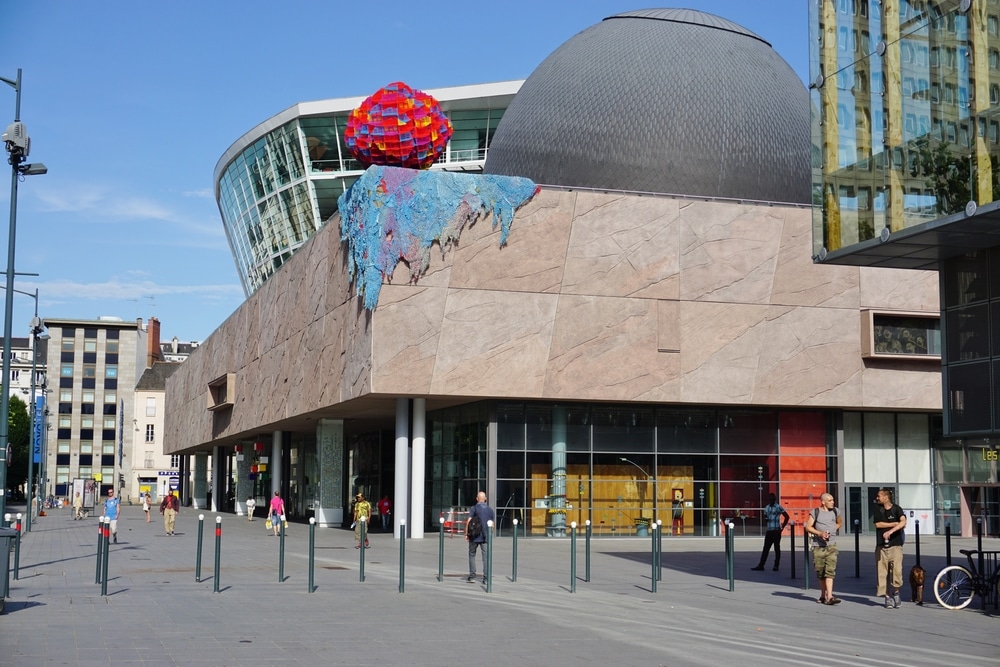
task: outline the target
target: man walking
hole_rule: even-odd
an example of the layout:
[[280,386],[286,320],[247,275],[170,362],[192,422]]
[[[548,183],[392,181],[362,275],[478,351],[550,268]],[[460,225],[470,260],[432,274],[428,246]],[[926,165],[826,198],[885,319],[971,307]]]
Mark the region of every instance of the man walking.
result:
[[113,488],[108,490],[108,496],[104,503],[104,516],[110,520],[110,530],[113,537],[113,542],[117,544],[117,525],[120,512],[120,502],[119,498],[115,497]]
[[[892,490],[880,487],[876,497],[876,505],[873,511],[873,521],[877,531],[876,539],[877,581],[877,597],[884,597],[886,608],[900,608],[900,597],[899,592],[902,586],[903,531],[906,524],[906,517],[902,509],[893,502]],[[887,575],[890,568],[892,579],[891,586],[894,594],[890,597],[887,590]]]
[[773,571],[779,571],[781,556],[781,548],[780,544],[782,532],[790,519],[789,515],[785,509],[777,502],[775,494],[771,493],[769,497],[770,502],[763,510],[766,521],[765,541],[760,560],[757,566],[750,569],[763,572],[772,544],[775,552]]
[[178,498],[172,492],[168,492],[161,503],[160,508],[160,512],[164,518],[164,528],[167,536],[174,536],[175,521],[179,506]]
[[[371,513],[371,505],[365,498],[362,492],[356,494],[356,501],[354,506],[353,521],[353,525],[356,543],[356,549],[362,549],[362,518],[366,524],[369,522]],[[369,524],[365,530],[364,543],[364,548],[370,548],[370,545],[367,533],[372,529]]]
[[843,520],[839,509],[834,506],[834,497],[827,492],[821,495],[819,508],[813,509],[806,521],[806,533],[813,536],[813,552],[814,566],[819,581],[821,594],[817,602],[828,605],[834,605],[842,602],[832,594],[838,556],[836,536],[842,527]]
[[[494,511],[487,503],[487,494],[480,490],[477,495],[477,503],[471,508],[466,525],[466,538],[469,545],[469,575],[466,582],[473,583],[476,579],[476,550],[480,550],[483,566],[483,583],[486,583],[489,542],[489,522],[495,519]],[[473,518],[478,519],[480,529],[477,535],[470,535],[470,526],[474,525]]]

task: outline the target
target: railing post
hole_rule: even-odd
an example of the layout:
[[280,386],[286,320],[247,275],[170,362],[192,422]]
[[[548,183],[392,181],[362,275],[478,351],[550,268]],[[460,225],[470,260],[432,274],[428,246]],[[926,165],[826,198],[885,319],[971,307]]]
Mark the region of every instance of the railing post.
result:
[[443,583],[444,573],[444,516],[439,516],[439,548],[438,571],[438,581]]
[[576,550],[577,528],[577,524],[574,520],[571,524],[571,549],[570,560],[571,580],[570,593],[576,593]]
[[216,516],[216,528],[215,535],[216,539],[215,554],[215,560],[214,583],[213,592],[220,592],[220,580],[221,558],[221,543],[222,529],[221,524],[222,520],[222,516]]
[[518,529],[519,521],[515,518],[513,521],[513,529],[512,548],[513,552],[512,563],[512,582],[517,582],[517,549]]
[[203,530],[204,514],[199,514],[198,531],[196,553],[196,567],[195,578],[196,582],[200,582],[201,578],[202,551],[203,543]]
[[315,527],[316,521],[315,517],[310,517],[309,524],[309,545],[308,568],[308,593],[313,593],[315,589],[314,584],[315,550]]

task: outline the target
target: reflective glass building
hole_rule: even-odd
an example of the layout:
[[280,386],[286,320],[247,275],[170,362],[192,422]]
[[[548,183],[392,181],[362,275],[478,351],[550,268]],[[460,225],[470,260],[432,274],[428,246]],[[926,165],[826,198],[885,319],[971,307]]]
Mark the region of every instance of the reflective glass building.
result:
[[873,312],[869,319],[872,351],[883,356],[942,359],[943,435],[935,441],[935,508],[940,516],[958,510],[966,527],[975,518],[983,519],[991,533],[997,533],[1000,519],[1000,490],[996,464],[1000,439],[1000,55],[1000,3],[996,0],[810,0],[811,88],[813,127],[813,250],[815,262],[868,267],[916,269],[934,272],[939,280],[940,317],[915,319],[902,312]]
[[[258,125],[233,144],[220,159],[215,170],[215,195],[245,294],[252,293],[336,212],[338,198],[364,171],[347,150],[342,136],[351,111],[363,101],[363,97],[334,99],[297,104]],[[455,128],[447,149],[433,169],[481,172],[499,119],[522,82],[513,81],[425,91],[437,99]]]

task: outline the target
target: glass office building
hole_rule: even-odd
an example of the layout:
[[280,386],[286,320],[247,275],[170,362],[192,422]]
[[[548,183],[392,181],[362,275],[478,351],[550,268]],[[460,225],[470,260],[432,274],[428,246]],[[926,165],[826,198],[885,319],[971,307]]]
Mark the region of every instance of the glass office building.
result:
[[1000,31],[1000,3],[996,0],[810,0],[811,90],[813,125],[814,260],[825,263],[935,271],[939,274],[940,320],[904,323],[905,313],[873,313],[873,327],[886,336],[882,352],[942,360],[942,437],[936,440],[933,472],[938,520],[959,516],[966,533],[975,519],[983,519],[990,534],[1000,533],[1000,482],[996,464],[1000,438],[1000,241]]

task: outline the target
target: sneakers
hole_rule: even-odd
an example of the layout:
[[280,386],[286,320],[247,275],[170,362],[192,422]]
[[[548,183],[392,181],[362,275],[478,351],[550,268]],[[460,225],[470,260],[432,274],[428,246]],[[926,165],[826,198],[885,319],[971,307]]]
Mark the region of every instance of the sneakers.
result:
[[466,578],[467,583],[474,583],[476,580],[476,578],[474,574],[469,576]]
[[759,566],[753,567],[750,569],[753,571],[763,571],[764,569],[765,568],[761,565],[757,565]]
[[886,595],[885,598],[885,608],[888,609],[892,609],[893,607],[893,600],[890,596]]
[[893,604],[895,609],[899,609],[901,605],[901,601],[898,592],[893,596]]

